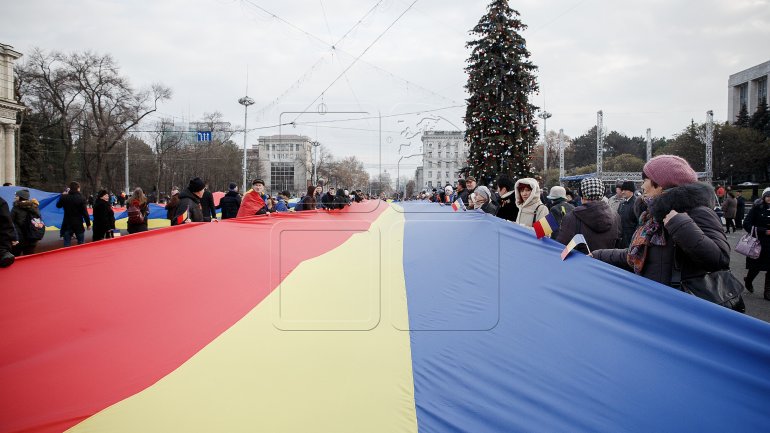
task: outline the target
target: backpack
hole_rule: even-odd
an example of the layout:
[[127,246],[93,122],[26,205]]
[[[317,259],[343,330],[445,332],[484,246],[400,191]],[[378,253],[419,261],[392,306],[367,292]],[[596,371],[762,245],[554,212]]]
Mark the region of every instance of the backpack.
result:
[[44,236],[46,228],[44,223],[41,217],[33,217],[31,213],[28,213],[26,220],[26,236],[27,240],[32,241],[37,241],[41,240]]
[[129,206],[127,210],[128,214],[128,223],[134,225],[143,224],[145,220],[144,216],[139,206],[137,201],[133,201]]

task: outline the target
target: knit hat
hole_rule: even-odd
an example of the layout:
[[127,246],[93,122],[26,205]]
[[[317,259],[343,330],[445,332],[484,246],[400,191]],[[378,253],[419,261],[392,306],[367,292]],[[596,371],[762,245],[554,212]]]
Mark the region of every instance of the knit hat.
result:
[[603,196],[604,188],[601,179],[589,177],[582,180],[580,185],[581,193],[583,197],[591,200],[595,200],[599,199]]
[[15,195],[19,197],[20,199],[25,200],[29,200],[30,196],[29,190],[25,189],[21,189],[17,191]]
[[451,186],[447,185],[444,189],[445,193],[451,195],[453,192],[453,188]]
[[469,176],[464,180],[467,182],[469,181],[476,182],[476,181],[475,177],[471,176]]
[[636,188],[634,182],[630,181],[626,181],[622,183],[621,187],[621,191],[626,191],[635,192]]
[[479,186],[475,191],[475,195],[484,197],[487,202],[490,201],[491,195],[491,193],[489,189],[485,186]]
[[553,200],[560,198],[566,199],[566,191],[564,187],[560,186],[554,186],[550,189],[550,193],[547,197],[548,199]]
[[235,183],[231,182],[228,186],[229,191],[235,191],[237,189],[237,185]]
[[205,184],[204,181],[197,177],[192,179],[191,179],[189,183],[188,188],[192,193],[200,192],[201,191],[205,188]]
[[763,189],[762,197],[770,196],[770,187]]
[[110,193],[107,190],[103,189],[99,191],[98,192],[96,197],[99,198],[105,196],[103,195],[107,195]]
[[680,157],[672,155],[660,155],[649,160],[643,167],[643,174],[662,188],[665,189],[685,184],[697,183],[697,175],[686,160]]

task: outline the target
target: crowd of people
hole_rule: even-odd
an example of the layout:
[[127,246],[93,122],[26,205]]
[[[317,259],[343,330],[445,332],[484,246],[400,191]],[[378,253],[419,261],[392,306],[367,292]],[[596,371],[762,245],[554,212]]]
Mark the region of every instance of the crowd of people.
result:
[[[731,247],[725,234],[736,230],[736,221],[747,232],[756,234],[762,247],[760,257],[745,259],[748,272],[744,282],[747,290],[754,292],[753,282],[760,272],[766,271],[763,298],[770,301],[770,189],[766,188],[744,217],[745,201],[740,191],[718,190],[724,197],[721,206],[726,223],[724,228],[715,210],[715,190],[709,185],[698,181],[696,173],[684,159],[669,154],[654,157],[643,166],[641,192],[632,181],[618,182],[613,193],[607,194],[601,179],[589,177],[581,180],[577,191],[554,185],[547,193],[542,191],[538,180],[531,178],[512,179],[501,175],[492,185],[477,185],[475,177],[469,176],[443,188],[418,194],[416,199],[450,205],[456,203],[467,209],[480,211],[529,228],[550,214],[556,223],[550,236],[565,246],[579,233],[587,243],[579,249],[597,259],[669,286],[678,287],[682,280],[729,268]],[[255,179],[246,193],[240,194],[234,182],[217,204],[203,179],[193,178],[185,189],[174,187],[165,204],[166,216],[172,226],[192,222],[216,222],[218,209],[223,220],[278,212],[340,209],[371,197],[361,191],[310,185],[304,195],[289,209],[290,192],[284,191],[274,196],[266,194],[264,180]],[[146,196],[139,187],[128,196],[121,194],[119,199],[105,190],[98,191],[92,202],[93,221],[88,212],[89,200],[82,196],[78,182],[72,182],[55,204],[64,213],[60,231],[64,246],[70,246],[74,237],[78,245],[85,242],[85,231],[92,230],[94,242],[117,235],[113,206],[123,201],[127,216],[127,230],[129,234],[147,231],[150,206],[157,196]],[[17,255],[33,254],[46,229],[37,202],[25,188],[17,191],[11,212],[6,202],[0,199],[0,267],[9,266]]]
[[[770,211],[770,188],[765,189],[760,198],[751,204],[750,211],[744,216],[746,202],[740,191],[718,190],[698,180],[696,173],[684,159],[671,155],[662,155],[649,160],[643,167],[641,192],[633,181],[617,182],[614,193],[607,193],[602,180],[590,177],[582,179],[578,190],[574,191],[560,186],[553,186],[548,193],[542,192],[537,179],[525,178],[514,181],[506,176],[498,177],[493,186],[495,191],[476,185],[476,179],[470,176],[444,188],[418,194],[417,199],[447,204],[461,202],[468,209],[476,209],[529,228],[550,213],[557,224],[550,236],[566,246],[577,234],[582,234],[587,244],[576,249],[597,259],[669,286],[680,288],[682,280],[691,280],[716,271],[729,269],[731,247],[725,234],[736,230],[736,220],[747,233],[755,232],[762,246],[760,258],[746,258],[747,276],[744,280],[747,291],[754,292],[753,281],[760,272],[766,272],[763,297],[770,302]],[[716,211],[718,204],[723,212],[725,226]],[[743,312],[745,307],[741,299],[735,309]],[[720,206],[716,198],[720,193],[724,198]]]

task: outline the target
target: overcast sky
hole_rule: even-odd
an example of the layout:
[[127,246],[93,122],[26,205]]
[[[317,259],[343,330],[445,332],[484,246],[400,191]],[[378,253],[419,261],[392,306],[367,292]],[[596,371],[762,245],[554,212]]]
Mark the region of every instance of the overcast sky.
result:
[[[379,161],[377,119],[330,122],[355,117],[392,116],[383,118],[382,160],[385,168],[395,169],[399,144],[413,143],[401,150],[404,156],[418,151],[420,128],[447,129],[463,126],[466,47],[468,32],[486,11],[487,0],[419,0],[411,7],[413,0],[66,0],[4,1],[0,40],[23,53],[33,49],[73,51],[91,50],[113,55],[135,88],[159,82],[172,88],[174,95],[152,120],[172,116],[178,121],[199,120],[204,112],[221,111],[233,125],[243,126],[243,108],[236,101],[246,93],[248,67],[248,93],[257,103],[249,109],[248,128],[265,127],[296,120],[298,127],[283,127],[282,132],[305,134],[326,144],[336,156],[355,154],[371,164]],[[547,126],[573,137],[586,132],[596,121],[596,112],[603,109],[606,129],[640,136],[650,127],[655,137],[676,135],[693,119],[704,122],[707,110],[713,109],[717,121],[726,119],[728,75],[770,60],[770,0],[644,0],[632,2],[603,0],[525,0],[510,3],[529,27],[524,33],[534,64],[539,67],[540,95],[533,95],[534,103],[554,114]],[[260,135],[278,134],[278,127],[249,132],[249,144]],[[337,114],[333,111],[366,111],[369,115]],[[401,165],[411,168],[419,162],[414,157]],[[321,102],[329,114],[317,115]],[[309,111],[301,116],[280,112]],[[244,136],[234,137],[240,146]]]

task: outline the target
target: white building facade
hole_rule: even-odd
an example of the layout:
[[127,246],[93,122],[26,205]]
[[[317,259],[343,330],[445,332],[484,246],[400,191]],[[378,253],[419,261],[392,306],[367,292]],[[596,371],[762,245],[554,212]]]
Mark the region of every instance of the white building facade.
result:
[[17,184],[17,170],[16,139],[18,127],[17,122],[17,113],[21,111],[24,107],[15,101],[15,95],[13,67],[16,60],[20,58],[22,54],[14,50],[11,46],[0,43],[0,184],[7,183]]
[[434,188],[443,187],[448,184],[453,185],[461,175],[461,171],[467,164],[469,148],[465,140],[465,134],[461,131],[427,131],[422,135],[423,151],[423,165],[417,169],[422,172],[417,181],[417,191],[424,190],[430,191]]
[[768,89],[768,82],[770,79],[770,61],[768,61],[730,76],[728,83],[728,118],[731,123],[735,121],[743,105],[745,105],[750,116],[756,111],[757,107],[761,100],[767,101]]
[[265,182],[266,190],[273,195],[286,190],[296,197],[304,195],[311,179],[312,161],[312,143],[309,137],[296,135],[275,135],[259,137],[258,144],[252,147],[252,154],[256,161],[256,175],[262,178]]

